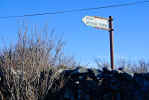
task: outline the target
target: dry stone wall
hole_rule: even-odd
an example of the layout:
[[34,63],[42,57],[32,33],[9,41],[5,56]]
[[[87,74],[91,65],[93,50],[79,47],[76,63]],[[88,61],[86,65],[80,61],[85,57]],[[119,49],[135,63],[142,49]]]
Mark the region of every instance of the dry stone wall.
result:
[[[149,100],[149,73],[143,73],[139,74],[135,73],[128,73],[124,71],[122,70],[124,69],[114,70],[108,70],[107,68],[103,68],[103,70],[85,68],[83,67],[76,67],[78,68],[68,69],[62,69],[58,70],[59,74],[59,78],[54,78],[52,79],[54,83],[50,87],[44,88],[48,91],[43,96],[35,95],[38,94],[35,90],[42,91],[34,88],[35,86],[29,85],[32,89],[29,91],[33,94],[35,99],[31,99],[31,95],[30,97],[23,96],[23,93],[19,100]],[[12,95],[12,89],[10,92],[10,86],[7,86],[6,81],[3,77],[4,77],[5,73],[4,75],[0,70],[0,100],[15,100],[17,99],[12,99],[12,96],[15,97],[15,95]],[[44,72],[41,72],[41,74],[38,79],[42,79],[42,80],[36,87],[39,87],[43,85],[41,84],[46,84],[48,83],[44,83],[44,75],[45,77]],[[51,73],[49,70],[49,79],[48,77],[49,81],[51,77]],[[15,91],[13,92],[17,93],[20,91]]]
[[64,86],[60,90],[56,91],[53,94],[50,90],[49,92],[45,99],[46,100],[56,100],[149,100],[149,73],[135,74],[129,74],[125,72],[122,70],[109,70],[105,68],[103,68],[102,72],[101,70],[93,69],[89,69],[81,67],[78,67],[78,68],[71,70],[65,70],[61,73],[67,81]]

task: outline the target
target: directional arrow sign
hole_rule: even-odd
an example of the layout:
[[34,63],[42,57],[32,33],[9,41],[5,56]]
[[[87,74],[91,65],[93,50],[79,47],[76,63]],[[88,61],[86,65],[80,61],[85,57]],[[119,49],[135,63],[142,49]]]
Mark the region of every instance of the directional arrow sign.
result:
[[105,18],[98,17],[94,16],[85,16],[82,20],[87,26],[91,26],[95,28],[106,30],[109,30],[109,19]]

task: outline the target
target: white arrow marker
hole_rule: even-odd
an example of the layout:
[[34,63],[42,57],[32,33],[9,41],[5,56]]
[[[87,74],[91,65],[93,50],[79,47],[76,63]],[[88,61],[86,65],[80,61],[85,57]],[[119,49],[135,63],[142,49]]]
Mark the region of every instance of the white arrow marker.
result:
[[82,20],[87,26],[91,26],[95,28],[107,30],[109,30],[109,19],[99,17],[93,16],[85,16]]

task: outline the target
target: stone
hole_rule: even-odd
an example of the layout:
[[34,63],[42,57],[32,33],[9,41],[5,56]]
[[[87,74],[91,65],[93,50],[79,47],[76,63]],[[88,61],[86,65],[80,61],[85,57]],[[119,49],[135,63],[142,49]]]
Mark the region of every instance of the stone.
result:
[[95,69],[91,69],[91,70],[93,73],[95,77],[96,77],[100,76],[101,72],[100,70]]
[[[47,93],[44,100],[50,100],[48,99],[55,100],[112,100],[113,97],[113,100],[149,100],[149,94],[148,96],[149,90],[149,73],[143,73],[131,75],[128,73],[124,71],[118,70],[110,70],[104,67],[102,71],[101,71],[97,69],[91,69],[83,67],[76,67],[78,68],[70,69],[59,69],[58,72],[60,74],[59,77],[54,80],[52,85],[51,88],[48,88]],[[2,92],[4,95],[4,93],[8,94],[6,90],[8,89],[4,86],[7,84],[3,84],[3,86],[1,84],[0,91],[0,100],[3,97]],[[43,84],[42,81],[46,79],[44,73],[41,72],[40,79],[41,77],[41,84]],[[4,76],[4,75],[0,73],[0,77]],[[50,79],[52,74],[48,74]],[[6,100],[10,100],[12,99],[8,99]]]

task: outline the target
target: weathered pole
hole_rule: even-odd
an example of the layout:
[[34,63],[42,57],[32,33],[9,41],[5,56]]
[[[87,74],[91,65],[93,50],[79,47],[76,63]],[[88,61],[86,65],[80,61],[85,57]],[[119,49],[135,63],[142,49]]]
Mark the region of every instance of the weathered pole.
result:
[[113,30],[114,32],[113,26],[113,22],[112,24],[113,19],[112,16],[109,16],[109,31],[110,45],[110,56],[111,68],[113,71],[114,67],[114,44],[113,41],[114,43],[113,36]]

